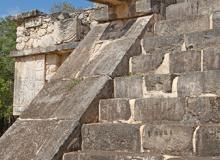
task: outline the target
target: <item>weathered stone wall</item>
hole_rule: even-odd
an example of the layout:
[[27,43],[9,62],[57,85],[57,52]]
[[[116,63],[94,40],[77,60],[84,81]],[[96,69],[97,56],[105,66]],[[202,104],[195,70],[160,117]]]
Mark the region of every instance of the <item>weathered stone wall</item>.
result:
[[[105,0],[92,0],[93,1],[99,3],[95,5],[96,9],[92,12],[92,18],[97,21],[101,21],[100,22],[118,19],[122,19],[133,18],[140,16],[145,16],[153,13],[160,14],[164,19],[165,17],[166,11],[166,7],[170,5],[175,3],[185,1],[183,0],[138,0],[122,1],[118,1],[122,4],[116,5],[109,5],[110,1],[108,2]],[[98,2],[103,1],[103,4],[98,4],[100,3]]]
[[20,115],[21,112],[24,111],[33,99],[43,87],[45,83],[47,83],[56,72],[57,70],[74,49],[77,45],[79,41],[83,39],[85,35],[89,32],[90,28],[90,10],[80,12],[70,13],[63,13],[45,14],[36,10],[29,12],[18,15],[12,18],[17,22],[17,40],[16,51],[13,51],[11,55],[15,58],[15,75],[14,96],[14,100],[13,104],[14,108],[14,115]]
[[35,55],[37,56],[32,56],[16,58],[15,69],[14,99],[14,105],[13,103],[14,109],[14,115],[16,115],[23,111],[25,108],[35,96],[42,88],[44,84],[45,80],[45,76],[44,72],[45,68],[45,55]]
[[19,50],[42,47],[47,47],[53,45],[58,45],[63,43],[67,43],[73,41],[80,41],[88,32],[90,28],[89,18],[89,14],[85,12],[86,13],[74,13],[70,14],[66,13],[52,14],[53,15],[42,14],[36,17],[29,17],[31,18],[24,19],[24,21],[18,25],[17,30],[17,44],[16,49]]

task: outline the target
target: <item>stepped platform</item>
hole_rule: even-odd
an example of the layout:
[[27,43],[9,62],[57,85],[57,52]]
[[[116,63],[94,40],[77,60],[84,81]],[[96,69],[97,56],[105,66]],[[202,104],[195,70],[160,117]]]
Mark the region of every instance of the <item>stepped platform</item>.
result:
[[[94,25],[91,30],[59,68],[52,78],[43,88],[10,129],[0,139],[0,159],[9,160],[45,160],[103,160],[206,160],[219,160],[220,150],[220,34],[218,14],[219,0],[159,0],[155,1],[143,0],[134,1],[130,0],[91,0],[100,4],[102,9],[107,7],[107,19]],[[137,14],[138,4],[143,4],[150,15],[146,16],[144,11],[142,15]]]

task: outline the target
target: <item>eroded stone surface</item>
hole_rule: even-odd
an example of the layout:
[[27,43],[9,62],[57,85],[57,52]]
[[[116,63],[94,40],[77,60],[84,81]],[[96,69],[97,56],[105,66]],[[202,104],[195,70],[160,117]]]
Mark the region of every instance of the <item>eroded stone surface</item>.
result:
[[215,95],[219,95],[220,93],[219,83],[220,83],[219,79],[220,77],[220,72],[218,71],[208,71],[204,72],[196,72],[185,74],[179,77],[178,85],[178,89],[177,89],[179,97],[180,96],[199,96],[211,94]]
[[25,57],[17,58],[15,65],[15,77],[14,88],[13,113],[14,115],[18,115],[27,108],[27,107],[33,99],[39,92],[43,87],[45,82],[45,68],[44,70],[45,64],[45,55],[38,55],[30,57]]
[[220,6],[220,2],[217,0],[212,0],[211,2],[208,0],[188,0],[184,2],[186,3],[181,3],[173,5],[168,6],[166,14],[166,18],[169,19],[180,19],[187,18],[198,15],[204,15],[211,14],[212,12],[220,9],[219,4]]
[[165,74],[149,74],[144,77],[145,78],[145,82],[146,90],[149,91],[161,91],[165,93],[170,93],[172,92],[172,88],[173,80],[175,77],[175,75]]
[[167,154],[173,153],[172,154],[188,153],[192,152],[192,144],[193,128],[192,126],[176,125],[146,125],[144,126],[143,137],[143,146],[144,150],[148,151],[154,151],[161,152]]
[[143,99],[138,99],[135,101],[134,110],[134,120],[137,121],[141,121],[144,123],[152,123],[157,122],[162,123],[160,122],[177,121],[182,121],[184,116],[186,107],[184,101],[184,99],[178,98],[145,98]]
[[167,159],[170,160],[219,160],[220,158],[220,157],[211,157],[213,156],[207,157],[201,157],[197,156],[199,157],[193,156],[195,157],[191,156],[193,157],[186,157],[172,158]]
[[118,77],[114,79],[114,97],[117,98],[136,98],[143,97],[144,93],[144,89],[143,87],[144,83],[144,79],[143,76],[129,76],[127,77]]
[[148,53],[155,50],[159,50],[164,52],[165,53],[175,50],[178,51],[178,50],[180,51],[184,42],[184,36],[182,35],[176,35],[174,36],[161,36],[149,37],[145,36],[144,38],[143,45],[146,52]]
[[194,98],[187,98],[187,111],[192,117],[190,118],[195,117],[192,119],[196,119],[196,121],[203,124],[210,123],[219,123],[220,121],[220,99],[217,97],[196,97]]
[[30,48],[48,47],[54,45],[65,43],[72,41],[78,41],[80,38],[80,31],[79,27],[81,27],[77,15],[75,17],[74,15],[65,17],[65,20],[57,19],[53,16],[55,15],[45,15],[43,16],[35,17],[30,19],[26,19],[23,23],[21,23],[17,32],[17,50],[32,49]]
[[198,17],[194,17],[183,20],[184,19],[178,20],[168,20],[159,22],[155,24],[155,34],[160,36],[173,35],[185,33],[190,32],[207,30],[210,29],[210,23],[209,16],[196,16]]
[[220,68],[220,52],[219,48],[214,48],[214,47],[212,48],[208,48],[203,50],[203,66],[204,64],[203,69],[204,71],[211,70],[219,70]]
[[129,120],[131,116],[131,112],[130,108],[129,99],[109,99],[105,100],[101,100],[99,106],[99,121],[106,121],[111,122],[121,120]]
[[158,97],[144,98],[140,98],[131,100],[125,99],[118,99],[102,100],[103,105],[101,107],[104,109],[100,109],[100,120],[110,122],[116,121],[140,123],[160,123],[158,124],[164,123],[177,122],[183,124],[197,124],[197,125],[209,123],[216,124],[220,122],[220,101],[219,97],[211,97],[184,97],[180,98],[178,97],[162,98]]
[[105,76],[100,76],[102,77],[97,77],[84,79],[58,80],[52,81],[46,85],[32,102],[29,106],[28,109],[23,112],[20,118],[25,119],[46,119],[50,118],[55,119],[72,119],[79,120],[86,111],[90,108],[87,112],[91,111],[90,116],[96,119],[98,112],[98,100],[101,98],[110,98],[112,94],[112,85],[109,77]]
[[84,151],[93,150],[114,151],[135,152],[140,152],[141,150],[140,130],[140,126],[138,125],[124,124],[114,124],[108,123],[110,124],[92,124],[84,125],[82,129],[82,136],[83,140],[82,145],[82,150]]
[[[132,56],[137,55],[141,53],[141,48],[139,42],[138,37],[142,35],[144,31],[147,26],[150,17],[143,17],[135,20],[133,24],[125,33],[122,37],[117,38],[113,40],[109,39],[107,35],[111,35],[113,33],[118,36],[121,32],[121,30],[116,28],[111,30],[111,32],[105,32],[111,24],[108,23],[97,25],[79,45],[70,56],[67,60],[65,64],[60,67],[58,71],[54,77],[54,79],[61,77],[63,78],[71,76],[72,77],[85,76],[104,75],[114,76],[123,75],[128,73],[128,65],[129,57]],[[134,20],[129,20],[122,23],[122,25],[117,26],[122,29],[126,27],[126,24]],[[105,39],[102,38],[105,37]]]
[[[96,25],[92,30],[60,68],[57,73],[44,87],[20,117],[20,121],[28,121],[24,132],[20,132],[19,127],[12,127],[4,137],[0,139],[4,147],[2,147],[2,155],[1,159],[6,159],[17,155],[21,156],[13,159],[24,159],[23,155],[33,160],[44,159],[60,159],[64,148],[68,150],[74,144],[71,141],[67,146],[63,146],[65,141],[70,139],[75,140],[71,133],[81,133],[75,128],[81,123],[89,123],[98,121],[98,104],[100,99],[112,98],[112,82],[110,76],[123,75],[128,73],[128,61],[130,56],[139,54],[141,50],[140,43],[140,39],[147,28],[147,25],[151,16],[124,21],[118,26],[114,26],[115,22],[109,25],[109,23]],[[117,134],[110,132],[109,138],[103,138],[108,141],[110,149],[118,149],[123,148],[124,151],[140,151],[140,138],[139,127],[135,125],[131,126],[126,126],[122,125],[122,130],[120,125],[115,127],[119,135],[115,137]],[[7,135],[11,135],[10,139],[15,140],[15,143],[19,145],[26,144],[22,150],[13,151],[14,143],[6,143],[9,141]],[[41,121],[62,121],[61,127],[46,122],[40,128],[37,123]],[[39,143],[33,143],[33,139],[27,137],[35,137],[37,142],[39,137],[40,144],[34,150],[31,146]],[[124,136],[125,143],[121,143],[119,137],[124,134],[124,130],[128,130],[125,134],[129,136]],[[132,21],[131,26],[126,30],[127,24]],[[44,135],[49,127],[48,136]],[[109,34],[108,27],[113,27]],[[102,144],[97,144],[97,146],[102,148]],[[105,133],[105,129],[98,130]],[[28,139],[23,143],[24,137]],[[110,142],[116,142],[116,145]],[[39,128],[38,132],[35,128]],[[115,33],[120,33],[119,36]],[[12,152],[8,153],[9,149]],[[62,129],[65,125],[67,127]],[[60,130],[53,130],[58,128]],[[54,135],[56,138],[52,139]],[[31,151],[29,155],[29,148]],[[119,29],[123,29],[123,32]]]
[[220,30],[218,29],[212,29],[214,30],[209,30],[200,32],[196,32],[190,33],[185,34],[184,38],[185,40],[185,45],[186,49],[194,49],[199,50],[197,49],[202,49],[206,48],[210,46],[218,46],[219,42]]
[[134,74],[142,73],[146,73],[153,72],[162,64],[163,60],[164,57],[163,57],[161,53],[156,54],[144,55],[143,55],[132,57],[130,67],[132,68],[131,72]]
[[197,155],[204,156],[219,156],[220,154],[220,126],[218,125],[209,125],[205,126],[201,126],[198,131],[197,137],[197,141],[196,150]]
[[91,152],[92,151],[88,152],[72,153],[65,154],[63,160],[98,160],[96,159],[105,160],[140,160],[162,160],[162,156],[160,155],[147,154],[141,153],[135,153],[117,152],[107,152],[101,151]]
[[[218,59],[215,60],[215,64],[210,64],[213,58],[206,58],[204,55],[204,58],[200,56],[203,56],[200,51],[188,50],[190,51],[178,52],[176,51],[169,54],[169,53],[164,55],[163,52],[159,52],[159,53],[154,51],[152,54],[142,55],[134,57],[132,57],[130,65],[131,70],[129,71],[133,73],[133,74],[137,74],[144,73],[144,74],[151,73],[156,73],[160,72],[165,74],[170,73],[180,73],[196,71],[201,71],[201,67],[202,65],[201,60],[202,58],[207,60],[209,64],[205,63],[204,67],[208,65],[215,65],[217,69],[218,65]],[[210,66],[210,70],[212,70],[211,68]]]
[[197,51],[185,51],[187,52],[183,52],[173,53],[169,55],[170,61],[170,73],[182,73],[186,72],[201,71],[201,52]]
[[68,140],[68,138],[72,134],[72,138],[78,138],[76,133],[72,132],[77,128],[79,124],[73,121],[57,120],[45,120],[39,121],[21,120],[17,120],[7,132],[1,137],[0,142],[0,159],[5,160],[9,160],[13,159],[20,160],[28,160],[33,159],[31,160],[54,159],[58,159],[63,155],[61,155],[64,150],[60,149],[61,145],[63,147],[68,144],[74,139]]

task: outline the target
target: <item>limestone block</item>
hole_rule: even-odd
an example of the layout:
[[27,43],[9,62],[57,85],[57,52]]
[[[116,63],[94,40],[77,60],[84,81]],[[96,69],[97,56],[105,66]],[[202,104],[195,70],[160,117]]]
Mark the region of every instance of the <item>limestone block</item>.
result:
[[182,19],[187,18],[191,16],[199,14],[197,10],[196,9],[196,5],[197,7],[196,3],[176,3],[178,4],[168,6],[166,10],[166,19]]
[[216,0],[212,0],[211,2],[208,0],[189,0],[184,3],[174,4],[176,5],[171,5],[167,8],[166,13],[166,18],[169,19],[182,19],[187,18],[198,15],[207,15],[215,11],[220,9],[220,1]]
[[[59,146],[68,145],[69,143],[67,137],[71,135],[75,138],[78,138],[76,132],[74,134],[73,132],[78,126],[72,122],[74,121],[50,120],[41,121],[37,120],[17,120],[7,132],[1,137],[0,142],[0,159],[4,160],[15,159],[23,160],[38,159],[45,159],[50,160],[57,156],[58,160],[60,157],[55,154],[59,151]],[[60,150],[59,154],[63,152]],[[12,145],[16,143],[16,146]],[[47,150],[47,152],[44,151]]]
[[208,49],[204,49],[203,52],[203,69],[204,71],[211,70],[219,70],[220,68],[220,50],[217,48],[206,48]]
[[22,29],[21,31],[17,29],[16,35],[18,36],[16,37],[22,37],[24,33],[24,31]]
[[88,151],[86,152],[78,152],[80,153],[74,152],[65,154],[63,160],[95,160],[99,159],[106,160],[132,160],[136,159],[141,160],[161,160],[163,159],[161,155],[142,153],[129,153],[123,152],[119,153],[117,152],[93,151]]
[[[92,19],[96,20],[97,21],[107,21],[119,19],[132,18],[142,15],[144,15],[149,14],[154,12],[159,13],[161,4],[160,5],[160,1],[142,0],[138,0],[134,1],[125,1],[121,3],[119,0],[120,4],[114,5],[110,5],[107,3],[100,4],[96,4],[96,8],[92,13]],[[99,1],[96,3],[100,3],[100,1]]]
[[131,76],[127,77],[118,77],[114,79],[114,97],[117,98],[136,98],[143,97],[144,91],[144,77],[142,76]]
[[213,11],[212,18],[212,28],[219,28],[220,24],[220,11],[215,11],[214,13]]
[[40,41],[37,39],[33,39],[33,48],[39,48],[40,46]]
[[138,125],[126,124],[116,124],[108,123],[106,124],[92,124],[84,125],[82,128],[82,140],[83,138],[82,147],[82,151],[95,150],[111,151],[132,152],[140,152],[141,150],[140,128],[140,126]]
[[106,121],[110,122],[122,120],[129,120],[131,116],[131,112],[130,108],[129,99],[110,99],[106,100],[101,100],[99,106],[99,121]]
[[49,81],[53,75],[54,75],[61,64],[61,56],[60,56],[57,54],[49,54],[51,55],[46,55],[46,72],[45,70],[46,76],[46,80]]
[[95,10],[92,11],[91,16],[92,19],[98,21],[105,21],[109,19],[109,10],[107,5],[99,4],[97,4]]
[[140,14],[141,13],[151,12],[151,11],[155,10],[155,12],[158,8],[156,7],[160,7],[155,5],[157,4],[152,5],[151,2],[151,0],[137,0],[136,3],[136,12]]
[[[21,43],[17,43],[16,45],[16,49],[19,50],[23,50],[25,46],[25,42],[22,41]],[[18,39],[18,41],[19,41],[19,40]]]
[[46,29],[40,29],[38,32],[38,36],[41,37],[45,35],[46,35],[47,32]]
[[131,62],[129,67],[131,68],[130,72],[134,74],[143,73],[151,73],[149,72],[153,73],[162,63],[164,59],[164,56],[160,53],[157,53],[153,54],[143,55],[132,57]]
[[155,24],[155,31],[154,31],[156,35],[163,36],[173,35],[185,33],[198,31],[202,31],[210,29],[210,21],[209,16],[195,16],[197,17],[193,17],[186,19],[182,20],[169,20],[161,21]]
[[184,42],[184,36],[182,35],[176,35],[174,36],[163,36],[149,37],[145,36],[143,42],[143,46],[145,50],[147,53],[153,51],[151,50],[161,49],[164,53],[169,52],[173,50],[181,50],[182,46]]
[[152,151],[167,154],[171,154],[175,155],[176,154],[178,155],[184,153],[192,153],[192,144],[193,128],[192,126],[180,125],[145,125],[143,131],[143,149],[146,151]]
[[175,77],[175,75],[165,74],[149,74],[145,76],[145,80],[146,90],[149,91],[161,91],[165,93],[169,93],[172,92],[172,87],[173,81]]
[[26,44],[27,48],[32,48],[33,46],[34,39],[30,38],[28,42]]
[[201,71],[201,52],[197,51],[185,51],[187,52],[183,52],[173,53],[169,55],[170,71],[170,73],[180,73],[196,71]]
[[26,37],[28,36],[24,37],[23,38],[24,43],[25,42],[29,41],[30,37]]
[[197,50],[206,48],[212,46],[218,46],[220,41],[219,40],[220,34],[220,30],[218,29],[214,29],[212,30],[204,31],[191,33],[185,34],[185,45],[186,49],[197,49]]
[[24,31],[25,29],[26,28],[22,25],[20,25],[17,27],[17,31]]
[[49,34],[53,32],[54,30],[54,28],[52,24],[50,24],[47,29],[47,33]]
[[220,95],[220,87],[219,89],[220,83],[219,79],[220,77],[220,72],[218,71],[209,71],[205,72],[194,72],[183,75],[179,77],[177,89],[179,97],[180,96],[200,96],[209,94],[216,95]]
[[196,142],[197,140],[196,147],[196,154],[202,156],[219,156],[220,154],[220,126],[218,125],[207,125],[205,126],[201,126],[198,130],[196,137]]
[[46,35],[42,37],[40,38],[42,39],[38,40],[37,41],[38,45],[37,43],[36,46],[44,48],[49,47],[54,45],[54,40],[52,35]]
[[167,160],[219,160],[220,157],[212,157],[214,156],[206,157],[192,156],[186,157],[188,156],[183,157],[185,156],[182,157],[170,158]]
[[47,23],[43,23],[41,27],[39,28],[43,29],[47,29],[48,25]]
[[138,99],[135,101],[134,110],[134,120],[136,121],[140,121],[144,123],[148,123],[157,122],[162,123],[160,122],[165,122],[170,121],[168,122],[182,121],[185,113],[186,112],[185,99],[177,98],[146,98],[142,99]]
[[196,121],[203,124],[208,123],[219,123],[220,121],[220,101],[219,97],[198,97],[196,98],[188,98],[186,99],[187,107],[187,111],[191,116],[192,117],[196,118]]
[[42,25],[42,18],[41,17],[37,17],[35,18],[27,19],[25,22],[25,28],[32,28],[37,27]]
[[205,73],[197,72],[199,73],[195,72],[197,73],[186,74],[182,76],[179,77],[178,86],[178,95],[181,96],[191,96],[198,95],[202,94],[204,89],[203,88],[204,83],[205,83],[203,78],[203,74]]
[[44,84],[44,82],[45,76],[44,78],[45,70],[44,72],[45,59],[44,55],[39,55],[35,56],[31,56],[27,57],[17,58],[15,64],[15,75],[14,94],[14,98],[13,102],[14,110],[14,115],[18,115],[25,109],[26,109],[29,104],[42,88]]
[[22,43],[23,37],[18,37],[16,40],[17,43]]

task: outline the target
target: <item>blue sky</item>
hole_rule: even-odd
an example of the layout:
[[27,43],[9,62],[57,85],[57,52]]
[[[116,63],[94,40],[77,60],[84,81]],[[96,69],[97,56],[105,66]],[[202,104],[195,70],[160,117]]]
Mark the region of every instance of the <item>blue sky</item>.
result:
[[77,7],[81,8],[83,7],[87,8],[92,5],[91,4],[91,3],[86,0],[0,0],[0,17],[3,17],[8,15],[15,14],[21,12],[28,11],[34,9],[38,9],[45,12],[48,12],[53,3],[60,2],[64,2],[62,1],[68,2],[72,4]]

